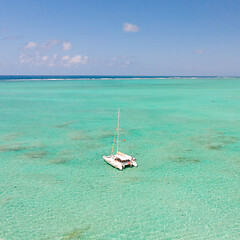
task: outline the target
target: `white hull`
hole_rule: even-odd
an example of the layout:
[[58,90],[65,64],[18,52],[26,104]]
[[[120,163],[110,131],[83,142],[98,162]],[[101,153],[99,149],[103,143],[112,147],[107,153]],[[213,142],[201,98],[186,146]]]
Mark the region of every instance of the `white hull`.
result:
[[103,156],[104,160],[109,164],[114,167],[120,170],[123,170],[126,166],[130,166],[137,167],[137,164],[135,160],[130,160],[122,162],[121,162],[117,160],[116,160],[114,155],[110,155],[112,156]]

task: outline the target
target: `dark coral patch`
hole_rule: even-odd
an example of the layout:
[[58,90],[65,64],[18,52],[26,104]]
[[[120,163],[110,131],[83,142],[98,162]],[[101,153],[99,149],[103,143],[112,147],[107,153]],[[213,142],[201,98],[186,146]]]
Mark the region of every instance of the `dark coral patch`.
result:
[[74,123],[76,122],[74,121],[67,121],[69,122],[65,122],[61,124],[56,125],[53,127],[60,128],[65,128]]
[[74,141],[78,140],[77,141],[87,140],[91,139],[91,136],[87,135],[82,131],[76,131],[69,134],[71,140],[76,140]]
[[209,149],[212,150],[221,150],[225,147],[222,145],[210,145],[206,147]]
[[14,140],[18,138],[23,135],[22,133],[18,132],[14,133],[8,134],[2,137],[2,140],[6,142]]
[[62,240],[66,240],[77,239],[82,239],[83,237],[83,236],[90,227],[83,227],[85,228],[75,229],[72,231],[66,234],[62,237]]
[[41,158],[45,157],[48,153],[47,151],[31,151],[33,152],[29,152],[25,154],[30,158],[34,158],[33,159],[37,158]]
[[50,163],[55,164],[64,164],[68,163],[71,159],[65,158],[57,158],[55,159]]
[[0,152],[17,152],[33,148],[30,146],[14,145],[3,145],[5,146],[0,146]]
[[196,158],[186,157],[179,156],[179,157],[174,158],[173,161],[176,162],[185,164],[194,163],[198,163],[202,162],[200,160]]
[[106,133],[103,133],[96,138],[105,138],[114,137],[114,134],[109,132],[104,132]]

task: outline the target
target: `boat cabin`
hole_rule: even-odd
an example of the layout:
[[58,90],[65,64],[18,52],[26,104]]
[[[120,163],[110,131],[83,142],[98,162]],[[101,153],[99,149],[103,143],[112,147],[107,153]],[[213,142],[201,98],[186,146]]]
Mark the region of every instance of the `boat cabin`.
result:
[[126,154],[122,153],[118,151],[117,150],[117,154],[115,155],[114,155],[116,160],[120,161],[121,162],[125,162],[134,160],[135,161],[137,160],[132,157]]

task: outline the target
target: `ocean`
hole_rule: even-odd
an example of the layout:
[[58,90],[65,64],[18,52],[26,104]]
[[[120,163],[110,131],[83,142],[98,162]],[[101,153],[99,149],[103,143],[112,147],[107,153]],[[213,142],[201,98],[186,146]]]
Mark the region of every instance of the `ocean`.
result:
[[[0,239],[135,239],[240,239],[240,78],[228,77],[184,77],[80,76],[0,76]],[[117,119],[117,108],[120,108],[120,141],[119,150],[135,157],[138,164],[138,168],[126,168],[122,172],[105,163],[101,156],[111,154]]]

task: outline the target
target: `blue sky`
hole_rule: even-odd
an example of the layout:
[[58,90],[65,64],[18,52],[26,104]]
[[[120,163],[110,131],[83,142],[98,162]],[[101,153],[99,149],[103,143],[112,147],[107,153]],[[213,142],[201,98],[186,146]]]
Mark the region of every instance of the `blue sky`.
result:
[[0,0],[0,74],[36,74],[119,75],[227,75],[233,76],[240,75],[240,0],[234,0],[89,0]]

